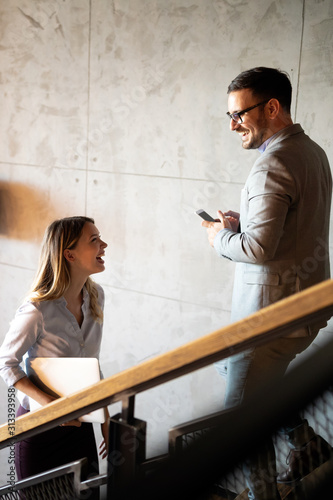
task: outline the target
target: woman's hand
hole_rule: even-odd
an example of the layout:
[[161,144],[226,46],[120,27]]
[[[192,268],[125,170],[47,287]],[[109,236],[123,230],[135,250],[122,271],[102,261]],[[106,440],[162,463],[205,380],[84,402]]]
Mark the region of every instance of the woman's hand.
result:
[[80,421],[76,419],[69,421],[59,425],[63,427],[69,426],[71,426],[80,427],[82,425],[81,421]]

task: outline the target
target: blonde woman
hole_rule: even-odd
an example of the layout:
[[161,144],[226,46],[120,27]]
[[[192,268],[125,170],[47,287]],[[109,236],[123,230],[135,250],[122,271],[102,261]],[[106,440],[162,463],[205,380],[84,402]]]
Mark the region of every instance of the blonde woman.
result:
[[[8,386],[13,386],[23,394],[17,416],[23,415],[29,412],[29,396],[42,405],[50,403],[54,398],[33,384],[20,365],[23,358],[50,357],[99,357],[102,332],[104,297],[103,289],[91,280],[90,275],[101,272],[105,269],[103,258],[107,244],[102,241],[93,219],[85,217],[69,217],[55,221],[47,228],[42,247],[39,268],[28,298],[18,310],[0,349],[0,374]],[[89,464],[88,474],[98,474],[98,457],[92,424],[73,421],[17,443],[15,462],[18,479],[22,479],[80,458],[87,457]],[[108,440],[108,418],[102,426],[103,441],[100,447],[100,455],[105,459]]]

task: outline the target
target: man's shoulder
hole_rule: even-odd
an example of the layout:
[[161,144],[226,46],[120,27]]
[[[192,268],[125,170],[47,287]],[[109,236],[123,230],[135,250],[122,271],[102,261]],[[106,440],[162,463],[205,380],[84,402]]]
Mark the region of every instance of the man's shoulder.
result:
[[274,135],[267,148],[266,153],[271,152],[275,149],[286,148],[290,147],[290,144],[295,142],[295,140],[304,139],[309,139],[309,137],[305,135],[304,131],[300,124],[296,124],[290,125],[282,129]]
[[268,146],[265,152],[262,156],[267,155],[267,157],[274,157],[282,159],[292,158],[296,161],[302,161],[306,158],[310,161],[320,159],[321,162],[328,163],[327,156],[323,148],[306,134],[300,124],[295,124],[282,130],[281,130]]

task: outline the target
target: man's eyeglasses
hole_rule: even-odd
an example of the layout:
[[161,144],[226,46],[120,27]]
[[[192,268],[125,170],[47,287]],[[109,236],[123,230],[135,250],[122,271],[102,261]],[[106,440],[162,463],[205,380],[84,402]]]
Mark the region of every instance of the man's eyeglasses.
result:
[[263,101],[255,105],[245,109],[238,112],[232,113],[227,112],[226,114],[234,121],[238,124],[243,123],[243,120],[241,116],[242,115],[251,110],[259,106],[267,103],[270,99]]

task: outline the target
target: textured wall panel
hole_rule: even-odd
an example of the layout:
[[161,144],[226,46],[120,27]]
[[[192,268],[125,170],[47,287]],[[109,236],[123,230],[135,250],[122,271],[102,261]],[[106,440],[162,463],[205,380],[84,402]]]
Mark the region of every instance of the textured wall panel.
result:
[[[217,258],[207,242],[206,235],[193,211],[203,207],[214,215],[218,208],[238,210],[240,191],[258,152],[243,151],[238,136],[229,132],[226,87],[241,70],[260,65],[280,67],[290,74],[294,90],[292,113],[310,135],[325,148],[332,163],[332,34],[333,4],[332,0],[178,0],[12,0],[0,3],[0,139],[0,293],[3,322],[0,327],[1,340],[36,267],[41,237],[46,225],[54,218],[82,213],[93,216],[104,238],[109,244],[106,255],[106,271],[95,278],[105,286],[106,306],[102,361],[106,376],[211,331],[228,322],[233,279],[233,263]],[[184,379],[139,396],[137,404],[138,418],[149,418],[149,454],[166,449],[166,430],[173,425],[221,407],[224,385],[210,366]],[[0,485],[6,481],[6,453],[0,452]],[[6,418],[5,406],[0,405],[0,421]],[[6,396],[6,389],[0,380],[2,401]],[[181,412],[179,403],[183,398],[187,407]]]

